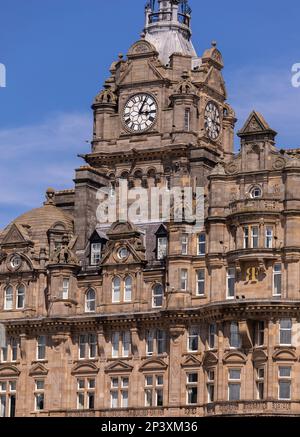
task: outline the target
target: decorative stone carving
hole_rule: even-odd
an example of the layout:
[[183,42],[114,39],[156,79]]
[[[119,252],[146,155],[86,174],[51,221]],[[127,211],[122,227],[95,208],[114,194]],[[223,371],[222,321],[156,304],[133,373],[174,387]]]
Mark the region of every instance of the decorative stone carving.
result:
[[62,247],[57,250],[51,258],[50,264],[63,264],[78,265],[79,261],[77,257],[69,247],[69,240],[68,236],[65,235],[62,240]]

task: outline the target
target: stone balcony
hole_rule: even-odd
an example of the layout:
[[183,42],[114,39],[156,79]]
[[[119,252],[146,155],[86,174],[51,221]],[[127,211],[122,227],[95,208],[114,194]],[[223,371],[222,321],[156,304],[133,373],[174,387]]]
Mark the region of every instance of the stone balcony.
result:
[[264,401],[257,400],[253,401],[249,400],[245,401],[234,402],[222,401],[209,404],[189,406],[142,408],[112,409],[90,410],[67,410],[69,411],[56,410],[32,413],[31,416],[44,417],[54,416],[57,417],[144,417],[190,417],[224,416],[255,416],[259,415],[268,416],[282,416],[284,415],[291,416],[300,414],[300,401],[281,401],[273,399],[269,399]]
[[250,199],[236,200],[230,203],[228,210],[228,215],[234,215],[250,213],[274,213],[278,214],[283,210],[283,206],[281,202],[277,200],[271,199],[254,199]]

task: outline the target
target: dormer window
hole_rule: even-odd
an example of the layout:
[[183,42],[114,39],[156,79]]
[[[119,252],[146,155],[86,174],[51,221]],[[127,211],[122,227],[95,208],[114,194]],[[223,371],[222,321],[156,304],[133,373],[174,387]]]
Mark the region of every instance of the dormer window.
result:
[[99,264],[101,256],[101,247],[102,247],[101,243],[91,243],[91,265],[93,265],[94,266]]
[[164,259],[166,257],[167,253],[167,237],[159,237],[157,240],[157,259],[160,260]]
[[262,196],[262,189],[260,187],[256,186],[257,187],[252,188],[250,192],[250,194],[251,198],[256,199],[261,198]]
[[168,250],[168,236],[167,231],[164,225],[161,225],[155,234],[156,236],[156,256],[157,260],[162,260],[166,258]]
[[105,245],[108,239],[104,233],[99,230],[95,230],[91,236],[90,239],[90,257],[89,264],[92,266],[98,266],[100,262],[103,250],[103,248]]

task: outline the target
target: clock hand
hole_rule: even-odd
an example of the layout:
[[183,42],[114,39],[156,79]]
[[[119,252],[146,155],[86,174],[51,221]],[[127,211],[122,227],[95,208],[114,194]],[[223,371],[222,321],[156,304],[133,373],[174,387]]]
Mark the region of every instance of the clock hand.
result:
[[139,114],[149,114],[156,113],[156,110],[151,110],[153,111],[144,111]]
[[147,96],[144,100],[142,105],[139,111],[139,114],[142,114],[142,111],[144,107],[147,100]]

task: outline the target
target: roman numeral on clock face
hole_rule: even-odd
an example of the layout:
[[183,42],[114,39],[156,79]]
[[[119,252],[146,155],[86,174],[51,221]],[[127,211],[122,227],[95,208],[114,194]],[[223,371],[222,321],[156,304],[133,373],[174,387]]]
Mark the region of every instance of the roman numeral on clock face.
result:
[[131,97],[125,105],[123,112],[123,121],[125,125],[131,132],[136,133],[142,132],[149,129],[155,122],[157,117],[157,104],[154,98],[149,94],[140,93]]

